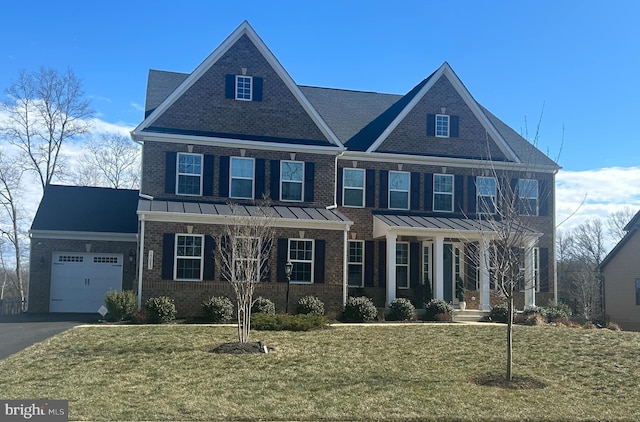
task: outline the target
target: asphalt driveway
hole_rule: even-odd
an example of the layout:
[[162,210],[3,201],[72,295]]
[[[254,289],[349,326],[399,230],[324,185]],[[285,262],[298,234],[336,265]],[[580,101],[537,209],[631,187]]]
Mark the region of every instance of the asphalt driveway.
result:
[[22,314],[20,315],[0,317],[0,360],[4,359],[11,355],[20,351],[31,345],[44,340],[73,327],[82,324],[96,322],[100,316],[96,314]]

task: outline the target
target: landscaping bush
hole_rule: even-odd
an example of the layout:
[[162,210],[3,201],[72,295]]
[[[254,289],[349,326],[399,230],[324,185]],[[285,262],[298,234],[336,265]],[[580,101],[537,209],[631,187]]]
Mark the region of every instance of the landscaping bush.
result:
[[140,310],[136,310],[132,313],[131,318],[132,322],[136,324],[146,324],[148,321],[148,313],[145,307],[143,306]]
[[621,329],[617,323],[613,322],[608,322],[606,326],[607,329],[614,331],[621,331]]
[[542,314],[538,313],[534,313],[527,316],[524,322],[525,325],[534,326],[538,326],[545,325],[546,323],[546,319]]
[[297,314],[320,315],[324,315],[325,311],[324,304],[320,299],[315,296],[309,295],[303,297],[298,301],[297,308]]
[[271,315],[275,315],[275,304],[271,300],[262,297],[258,297],[254,302],[251,309],[251,313],[259,313]]
[[286,330],[289,331],[307,331],[315,329],[325,328],[329,323],[329,319],[323,315],[301,314],[296,315],[280,314],[274,315],[262,313],[252,314],[251,321],[252,328],[257,330],[280,331]]
[[377,316],[377,310],[371,299],[362,295],[361,297],[349,297],[343,311],[342,320],[346,322],[363,322],[375,320]]
[[424,303],[425,312],[422,319],[425,321],[452,321],[453,308],[451,305],[443,300],[438,299],[434,299],[425,304]]
[[173,299],[165,296],[160,296],[160,297],[148,299],[145,303],[145,307],[148,315],[148,322],[156,324],[161,323],[167,323],[173,321],[176,315],[176,308]]
[[529,316],[535,314],[539,314],[543,315],[544,313],[544,308],[536,306],[529,306],[525,307],[522,313],[523,315],[528,317]]
[[507,323],[508,321],[508,307],[505,303],[500,305],[496,305],[492,307],[488,316],[489,320],[494,322]]
[[392,321],[408,321],[413,319],[415,315],[415,308],[412,303],[408,299],[404,298],[395,298],[390,304],[389,308],[389,312],[387,316],[387,320]]
[[551,302],[544,310],[544,314],[548,322],[553,322],[559,319],[569,319],[572,313],[571,308],[567,305],[561,302]]
[[123,291],[117,291],[113,290],[106,293],[105,298],[105,305],[108,311],[107,318],[112,321],[121,321],[130,318],[132,314],[137,308],[137,295],[132,291],[127,290]]
[[203,312],[206,319],[214,323],[226,322],[233,318],[234,310],[234,306],[230,299],[226,297],[211,297],[211,298],[203,302],[202,305]]

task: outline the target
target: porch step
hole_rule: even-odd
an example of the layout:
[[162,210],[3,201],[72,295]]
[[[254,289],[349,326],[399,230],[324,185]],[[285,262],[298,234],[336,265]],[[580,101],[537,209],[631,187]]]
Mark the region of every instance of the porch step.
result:
[[460,322],[473,322],[484,321],[489,314],[489,311],[484,311],[471,309],[467,309],[463,311],[458,309],[454,309],[453,316],[453,321]]

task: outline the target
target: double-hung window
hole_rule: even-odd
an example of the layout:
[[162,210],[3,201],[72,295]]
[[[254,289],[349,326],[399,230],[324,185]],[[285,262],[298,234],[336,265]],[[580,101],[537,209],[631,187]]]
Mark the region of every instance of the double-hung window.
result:
[[303,200],[304,170],[304,163],[297,161],[290,161],[284,160],[280,162],[281,167],[280,172],[280,182],[281,186],[280,193],[280,200],[285,201],[301,202]]
[[435,119],[435,137],[444,137],[448,139],[450,131],[450,116],[448,115],[436,114]]
[[182,153],[178,153],[177,156],[176,189],[176,193],[180,195],[185,195],[200,196],[202,193],[202,164],[203,156],[200,154]]
[[477,177],[476,181],[477,197],[477,214],[496,214],[496,202],[497,192],[496,179],[492,177]]
[[351,287],[363,287],[363,279],[364,273],[363,269],[364,261],[364,256],[363,241],[349,241],[348,244],[349,249],[348,256],[348,285]]
[[183,235],[179,234],[175,236],[175,258],[174,267],[175,271],[174,276],[174,280],[197,281],[201,281],[203,272],[203,251],[204,235]]
[[409,289],[409,242],[396,242],[396,281],[398,289]]
[[530,179],[518,179],[518,213],[521,215],[534,216],[538,216],[538,181]]
[[445,174],[435,174],[433,178],[433,211],[452,212],[453,210],[454,182],[454,176]]
[[230,198],[247,199],[253,199],[254,195],[254,158],[235,157],[231,157],[230,162]]
[[365,169],[343,168],[343,205],[347,207],[364,207],[365,178]]
[[258,237],[239,236],[232,239],[232,247],[234,271],[234,276],[231,281],[242,282],[252,281],[256,282],[260,281],[260,269],[261,243]]
[[389,171],[389,179],[388,183],[389,191],[389,197],[388,199],[389,209],[401,209],[405,210],[409,209],[409,187],[410,183],[409,172]]
[[289,239],[289,260],[293,265],[291,277],[291,282],[302,283],[313,283],[313,269],[314,245],[314,241],[309,239]]
[[250,76],[236,75],[235,94],[235,99],[237,100],[252,101],[252,77]]

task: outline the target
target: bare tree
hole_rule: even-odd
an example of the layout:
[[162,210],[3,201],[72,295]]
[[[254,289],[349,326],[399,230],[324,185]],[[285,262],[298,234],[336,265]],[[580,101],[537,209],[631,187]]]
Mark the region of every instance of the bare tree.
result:
[[9,117],[0,130],[8,141],[20,149],[24,155],[25,168],[36,173],[43,189],[57,176],[61,169],[60,150],[65,141],[88,133],[90,128],[90,119],[93,115],[93,111],[84,96],[80,81],[70,69],[62,74],[53,69],[41,67],[38,71],[30,73],[21,70],[17,79],[6,90],[7,98],[2,104]]
[[607,221],[607,228],[609,236],[611,241],[617,243],[625,236],[626,232],[624,229],[635,215],[636,211],[628,205],[622,208],[609,214]]
[[274,220],[267,206],[251,207],[254,211],[249,215],[242,215],[240,206],[231,204],[232,213],[224,227],[222,236],[217,239],[217,248],[220,252],[215,255],[221,269],[222,278],[231,284],[236,296],[238,328],[238,341],[244,343],[248,342],[250,329],[251,308],[254,302],[253,298],[256,284],[265,279],[269,271],[270,253],[274,235]]
[[85,186],[103,186],[118,189],[129,189],[138,187],[140,178],[140,149],[133,141],[126,137],[115,134],[106,134],[96,139],[92,139],[83,144],[85,151],[78,169],[74,172],[73,179],[75,183]]

